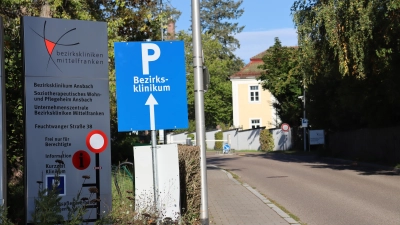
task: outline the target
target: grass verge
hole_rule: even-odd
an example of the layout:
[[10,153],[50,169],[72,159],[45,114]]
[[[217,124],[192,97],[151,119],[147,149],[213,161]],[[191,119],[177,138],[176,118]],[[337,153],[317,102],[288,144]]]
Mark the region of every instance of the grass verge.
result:
[[299,224],[304,225],[308,225],[305,223],[301,222],[300,218],[293,214],[284,207],[278,203],[274,200],[269,198],[263,194],[261,194],[265,197],[272,203],[279,208],[284,212],[289,215],[292,219],[296,220]]
[[233,178],[239,182],[241,184],[243,184],[242,180],[241,180],[239,175],[238,177],[238,175],[234,173],[229,170],[224,170],[231,174]]

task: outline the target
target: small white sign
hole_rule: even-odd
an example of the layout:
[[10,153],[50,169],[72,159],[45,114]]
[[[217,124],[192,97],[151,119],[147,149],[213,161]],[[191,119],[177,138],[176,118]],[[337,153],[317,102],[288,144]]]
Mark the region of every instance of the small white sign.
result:
[[324,135],[324,130],[310,130],[309,133],[310,145],[316,145],[325,144]]
[[302,119],[302,127],[308,127],[308,119]]

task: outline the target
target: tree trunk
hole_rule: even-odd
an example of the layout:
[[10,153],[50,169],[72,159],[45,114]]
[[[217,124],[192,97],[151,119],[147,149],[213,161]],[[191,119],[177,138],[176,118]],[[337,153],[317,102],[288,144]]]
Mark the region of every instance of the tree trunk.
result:
[[42,6],[40,14],[40,17],[45,17],[50,18],[51,16],[50,7],[47,2]]

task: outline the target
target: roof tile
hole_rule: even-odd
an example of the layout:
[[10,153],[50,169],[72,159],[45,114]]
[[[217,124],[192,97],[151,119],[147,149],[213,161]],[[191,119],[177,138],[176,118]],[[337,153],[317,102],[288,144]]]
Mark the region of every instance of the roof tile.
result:
[[262,57],[266,54],[267,50],[266,50],[250,58],[250,62],[238,72],[229,77],[231,78],[229,79],[241,79],[252,78],[260,76],[263,70],[258,68],[259,66],[264,64]]

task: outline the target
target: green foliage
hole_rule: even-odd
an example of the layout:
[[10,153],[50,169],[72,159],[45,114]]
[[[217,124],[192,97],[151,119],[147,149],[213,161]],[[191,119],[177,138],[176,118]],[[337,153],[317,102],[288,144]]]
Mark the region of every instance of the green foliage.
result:
[[219,124],[219,128],[221,131],[225,131],[230,129],[232,124]]
[[[34,202],[34,211],[31,216],[32,216],[32,223],[37,224],[50,225],[63,223],[62,222],[64,219],[61,213],[60,201],[63,198],[59,196],[59,192],[57,188],[59,184],[60,180],[60,176],[59,175],[60,169],[58,169],[55,175],[54,179],[54,183],[51,190],[46,189],[48,188],[43,188],[43,181],[38,181],[39,189],[37,197],[35,197]],[[60,165],[62,161],[57,161]]]
[[[201,194],[200,167],[200,151],[198,147],[178,145],[178,151],[179,155],[180,181],[181,191],[181,205],[182,209],[181,222],[184,224],[199,224]],[[113,175],[114,184],[112,187],[112,194],[113,198],[112,207],[112,211],[108,214],[101,217],[95,224],[150,224],[158,219],[155,213],[150,211],[139,216],[134,207],[135,203],[133,192],[134,188],[132,178],[125,170],[115,169]],[[80,197],[80,191],[73,200],[71,206],[67,206],[68,215],[67,220],[63,222],[63,217],[60,215],[61,209],[60,201],[61,197],[59,197],[56,189],[48,190],[40,188],[38,197],[35,200],[35,210],[32,216],[34,224],[53,224],[76,225],[84,224],[82,221],[83,216],[87,211],[86,205],[92,200],[91,196],[85,200]],[[9,225],[13,224],[7,218],[7,210],[0,208],[0,219],[2,219],[2,224]],[[90,193],[96,193],[96,189],[89,188]],[[86,179],[90,179],[90,176],[83,176],[84,183]],[[133,168],[127,168],[132,173]],[[38,185],[44,185],[41,181]]]
[[102,16],[104,16],[103,20],[107,21],[108,26],[109,66],[110,97],[111,137],[112,161],[115,163],[129,159],[132,159],[132,144],[139,141],[139,137],[128,132],[123,133],[118,131],[116,97],[115,59],[114,56],[114,42],[131,41],[142,41],[146,39],[161,40],[161,22],[166,28],[168,18],[178,19],[180,13],[173,8],[169,8],[162,13],[158,12],[157,1],[118,1],[100,1]]
[[[328,0],[328,1],[303,0],[295,2],[292,9],[299,36],[299,44],[311,51],[314,50],[322,51],[323,60],[327,59],[325,54],[329,52],[333,54],[338,63],[339,72],[343,75],[355,76],[361,78],[368,76],[371,72],[380,73],[388,69],[389,64],[386,64],[393,59],[395,47],[398,45],[398,30],[399,26],[398,22],[400,18],[398,12],[400,8],[399,4],[395,0],[372,1],[363,0],[343,1]],[[374,67],[379,65],[379,69]]]
[[[214,128],[219,124],[232,124],[232,102],[231,83],[228,78],[243,66],[243,62],[239,59],[230,57],[228,53],[224,50],[222,45],[212,35],[202,35],[204,58],[205,58],[205,64],[209,70],[210,76],[210,88],[204,95],[204,108],[206,121],[205,122],[206,128]],[[187,33],[182,31],[178,33],[178,39],[185,41],[186,63],[187,81],[188,111],[189,121],[195,121],[194,74],[193,68],[192,41],[192,37]]]
[[23,204],[24,200],[23,195],[24,191],[22,186],[24,181],[22,172],[23,168],[24,143],[23,103],[22,72],[22,67],[21,44],[19,26],[20,28],[19,7],[25,7],[29,4],[25,1],[20,1],[20,5],[15,1],[8,0],[0,3],[0,14],[3,18],[4,28],[4,51],[5,61],[4,61],[6,81],[6,94],[5,96],[7,104],[5,105],[6,109],[7,161],[7,167],[8,189],[7,202],[20,203],[22,204],[9,204],[8,212],[11,220],[16,221],[20,218],[24,218],[24,208]]
[[0,205],[0,223],[3,225],[14,225],[8,217],[7,214],[8,214],[8,210],[4,205]]
[[23,182],[23,176],[19,177],[15,180],[11,180],[8,184],[7,189],[7,202],[13,202],[13,204],[8,204],[8,215],[10,219],[11,220],[16,222],[17,223],[22,220],[19,218],[23,218],[25,217],[25,213],[24,209],[23,204],[25,201],[25,193],[24,186],[20,184],[24,183]]
[[114,184],[116,184],[112,186],[112,199],[113,197],[112,208],[113,210],[111,211],[110,216],[114,221],[118,221],[119,224],[128,224],[134,222],[136,214],[134,210],[135,208],[134,195],[133,197],[134,190],[133,181],[124,170],[120,166],[114,170],[113,175]]
[[113,131],[115,129],[114,137],[119,141],[117,142],[115,141],[111,142],[111,159],[113,164],[115,164],[121,161],[129,160],[133,160],[133,155],[132,148],[134,145],[134,143],[140,143],[138,135],[127,132],[118,132],[117,130],[117,126],[115,123],[115,127],[112,127]]
[[218,149],[222,149],[223,147],[223,142],[222,144],[223,136],[223,132],[221,131],[217,132],[214,135],[215,140],[222,140],[220,141],[216,141],[215,143],[215,147],[213,148]]
[[189,125],[187,129],[180,129],[174,130],[174,133],[178,133],[191,132],[195,132],[196,130],[196,122],[193,118],[193,120],[189,120],[188,122],[188,126]]
[[195,135],[193,133],[189,133],[187,136],[187,138],[191,138],[189,139],[194,140]]
[[194,120],[189,120],[189,127],[187,131],[190,132],[195,132],[196,130],[196,121]]
[[294,126],[298,126],[301,118],[301,102],[297,97],[301,95],[302,89],[302,81],[303,77],[298,67],[298,55],[299,57],[298,49],[293,47],[288,47],[282,46],[279,38],[275,38],[275,42],[273,46],[269,48],[263,58],[264,64],[259,68],[264,71],[258,79],[262,81],[261,83],[263,88],[270,91],[277,100],[273,105],[277,112],[281,120],[286,122]]
[[306,77],[307,93],[307,106],[310,122],[313,127],[326,128],[330,130],[339,130],[356,129],[364,127],[374,127],[395,126],[400,124],[400,108],[398,87],[400,83],[399,73],[400,69],[398,62],[400,58],[400,5],[397,0],[369,1],[365,0],[343,1],[300,0],[295,2],[292,8],[293,17],[298,31],[299,43],[299,63],[301,70]]
[[63,221],[63,217],[61,214],[61,209],[59,205],[61,197],[60,198],[56,189],[49,190],[45,189],[41,189],[38,193],[37,197],[34,201],[35,207],[34,211],[32,215],[32,223],[37,224],[49,225],[58,224]]
[[178,148],[179,168],[180,174],[181,200],[181,204],[182,224],[199,224],[200,211],[201,199],[201,188],[200,165],[200,151],[199,147],[195,146],[189,146],[179,145]]
[[[200,167],[200,152],[199,147],[178,145],[178,152],[180,177],[181,207],[182,207],[180,220],[182,224],[199,224],[201,194]],[[129,175],[119,168],[114,170],[113,176],[114,184],[118,184],[118,186],[113,185],[112,189],[113,199],[113,209],[107,218],[112,222],[108,224],[150,224],[159,218],[157,218],[157,213],[150,209],[140,215],[135,210],[134,185]]]
[[267,129],[262,129],[264,130],[261,130],[259,138],[260,145],[260,149],[266,151],[270,151],[274,149],[274,142],[272,133]]
[[[235,56],[233,52],[239,45],[239,41],[235,39],[234,35],[241,32],[244,27],[229,21],[237,19],[243,14],[244,10],[239,8],[243,1],[225,0],[203,0],[200,5],[201,17],[201,25],[204,32],[202,36],[202,46],[204,61],[204,65],[208,68],[210,76],[210,88],[204,95],[204,111],[206,120],[205,123],[206,128],[210,128],[214,129],[218,124],[232,124],[232,101],[231,84],[229,77],[240,70],[244,65],[243,61]],[[188,110],[189,121],[195,121],[195,103],[193,59],[192,35],[181,30],[177,35],[177,39],[185,41],[187,82]],[[195,126],[190,126],[188,131],[193,133]]]
[[243,0],[203,0],[200,4],[201,22],[201,26],[203,31],[208,34],[212,34],[222,45],[223,47],[229,49],[231,52],[240,47],[239,41],[233,36],[239,33],[244,29],[244,26],[239,26],[238,22],[232,23],[227,21],[236,20],[244,14],[244,9],[239,8],[243,2]]
[[[58,168],[55,174],[54,184],[50,190],[43,187],[43,181],[38,181],[39,188],[38,195],[34,200],[34,211],[31,216],[32,216],[32,224],[49,225],[57,224],[70,225],[79,225],[83,224],[84,215],[88,212],[88,205],[96,203],[99,199],[94,198],[98,192],[97,188],[93,187],[89,187],[90,196],[87,198],[81,198],[81,194],[82,188],[72,200],[70,204],[66,206],[67,216],[65,221],[63,215],[61,215],[62,210],[62,206],[61,201],[62,197],[59,196],[59,192],[57,188],[59,184],[60,176],[60,168]],[[109,218],[105,216],[99,220],[95,224],[104,224],[108,222]],[[88,179],[90,179],[90,176],[84,175],[82,184]],[[60,165],[65,163],[61,160],[55,160]]]

